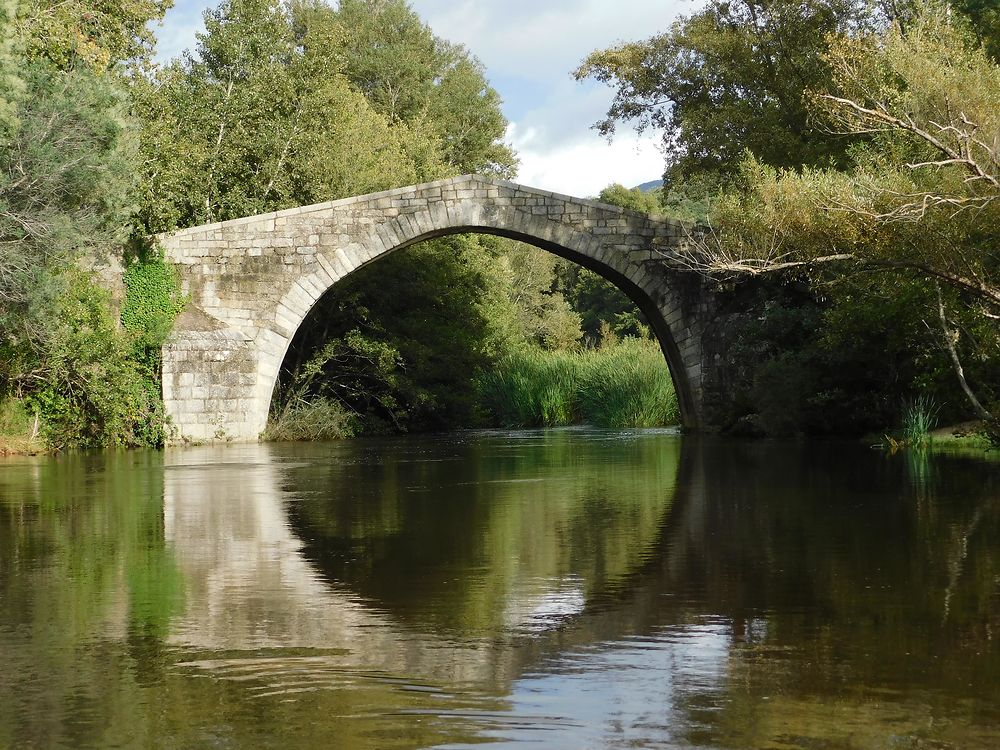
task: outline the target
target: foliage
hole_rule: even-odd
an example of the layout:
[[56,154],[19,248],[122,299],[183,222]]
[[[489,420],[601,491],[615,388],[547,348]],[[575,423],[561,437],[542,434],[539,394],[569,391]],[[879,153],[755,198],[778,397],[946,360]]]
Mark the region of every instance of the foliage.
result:
[[609,204],[640,213],[651,214],[658,214],[662,212],[660,200],[661,194],[660,190],[643,191],[636,188],[629,189],[618,183],[613,183],[602,190],[599,196],[601,202]]
[[[907,28],[895,27],[881,38],[842,39],[832,46],[827,58],[834,72],[833,87],[814,95],[817,108],[832,127],[847,133],[865,132],[877,135],[877,151],[889,154],[888,187],[860,199],[863,206],[884,201],[890,205],[877,207],[876,217],[890,221],[922,219],[936,213],[949,218],[968,207],[988,209],[1000,191],[1000,169],[997,165],[997,139],[1000,134],[1000,68],[970,39],[965,28],[954,20],[948,8],[934,0],[921,0],[919,14]],[[906,176],[913,186],[911,191],[894,191],[892,184]]]
[[445,161],[463,173],[480,173],[512,178],[516,161],[511,149],[502,143],[507,123],[501,112],[499,95],[488,85],[482,65],[463,48],[440,39],[418,18],[404,0],[341,0],[333,17],[344,33],[340,48],[345,76],[361,91],[376,110],[394,122],[401,121],[439,141]]
[[823,170],[779,171],[750,156],[744,163],[740,188],[719,201],[713,220],[722,228],[705,248],[704,268],[720,272],[758,273],[820,263],[853,261],[892,269],[909,268],[949,284],[988,306],[1000,306],[994,242],[989,241],[1000,214],[1000,181],[995,150],[1000,138],[1000,69],[966,39],[940,6],[930,3],[905,32],[897,28],[883,38],[842,39],[833,45],[827,59],[835,73],[835,92],[814,94],[814,100],[833,127],[874,137],[874,145],[856,154],[857,166],[848,173]]
[[333,31],[311,15],[298,28],[286,7],[275,0],[228,0],[205,15],[206,31],[200,38],[197,54],[188,53],[157,73],[151,81],[136,81],[136,109],[143,124],[144,155],[148,165],[143,186],[143,219],[150,232],[216,221],[382,189],[414,180],[418,176],[415,158],[408,151],[409,132],[392,129],[344,79],[329,48]]
[[121,334],[111,310],[110,295],[96,285],[87,273],[66,270],[64,291],[53,311],[44,356],[31,374],[33,386],[29,391],[29,401],[42,418],[43,434],[48,444],[56,448],[113,445],[156,445],[162,443],[162,406],[158,398],[158,380],[150,385],[134,355],[132,340]]
[[[877,3],[833,2],[714,2],[653,39],[592,53],[576,73],[611,84],[617,95],[600,129],[609,134],[622,122],[663,131],[668,161],[663,203],[667,210],[710,222],[713,229],[690,259],[690,267],[731,283],[768,273],[812,288],[806,298],[785,309],[816,320],[809,328],[816,340],[755,341],[750,324],[731,350],[771,349],[764,358],[736,357],[748,378],[735,401],[773,432],[858,430],[869,418],[890,419],[897,410],[890,402],[930,387],[946,413],[960,419],[953,373],[950,387],[941,336],[929,333],[935,317],[922,275],[952,286],[942,318],[947,337],[957,342],[954,366],[961,380],[963,364],[988,401],[995,397],[998,305],[995,250],[997,113],[1000,109],[1000,77],[996,63],[996,4],[965,0],[948,5],[926,0]],[[867,284],[844,278],[845,271],[881,269],[893,276]],[[842,383],[826,375],[823,368],[837,368]],[[852,304],[841,305],[837,297],[846,290]],[[873,289],[886,296],[865,298]]]
[[0,145],[0,325],[0,397],[19,399],[40,417],[41,434],[52,447],[113,444],[129,445],[159,443],[162,423],[158,386],[144,376],[134,357],[133,340],[118,329],[109,294],[99,289],[93,277],[79,269],[113,253],[127,232],[134,170],[134,149],[120,91],[110,79],[84,69],[61,71],[42,59],[21,63],[19,75],[26,89],[17,102],[17,121],[11,139]]
[[494,424],[511,427],[562,426],[582,422],[605,427],[649,427],[676,424],[680,421],[678,407],[669,372],[658,345],[647,339],[628,338],[614,345],[576,352],[547,352],[536,348],[512,353],[480,377],[478,385],[484,407]]
[[[1000,217],[996,148],[1000,106],[1000,68],[979,48],[945,5],[922,0],[904,23],[873,31],[862,27],[829,38],[823,59],[830,80],[805,96],[818,121],[830,132],[856,138],[842,171],[812,164],[783,169],[754,153],[747,153],[730,188],[716,195],[710,217],[712,229],[689,257],[691,268],[728,281],[760,275],[793,276],[812,285],[818,302],[829,296],[822,285],[845,279],[846,273],[879,271],[892,275],[878,287],[887,294],[834,314],[856,333],[846,351],[881,340],[882,320],[872,318],[887,300],[906,316],[895,319],[905,346],[878,351],[872,365],[903,354],[924,373],[942,369],[926,360],[945,363],[953,342],[960,342],[950,359],[964,389],[963,361],[979,374],[978,385],[990,399],[997,374],[990,358],[996,353],[1000,334],[993,322],[1000,306],[994,231]],[[802,359],[834,365],[839,359],[804,342],[806,348],[773,370],[761,369],[757,397],[789,387],[788,398],[821,386],[793,382],[792,373],[815,367]],[[931,279],[949,286],[947,305],[914,304],[906,293]],[[909,398],[916,384],[910,377],[884,384],[890,393]],[[836,386],[828,394],[842,398],[861,396],[867,392]],[[913,329],[940,329],[944,325],[946,340]],[[937,393],[941,403],[954,403],[954,397]],[[788,412],[781,419],[809,422]]]
[[404,3],[344,2],[337,11],[322,3],[281,3],[276,0],[227,0],[207,13],[197,48],[157,73],[151,81],[136,80],[137,110],[144,124],[143,137],[147,162],[143,214],[148,230],[161,231],[381,190],[468,171],[487,171],[508,174],[513,158],[502,140],[506,125],[496,93],[487,84],[480,66],[462,50],[439,41]]
[[699,175],[727,176],[746,149],[766,164],[785,167],[841,164],[848,141],[830,138],[812,127],[803,92],[823,86],[830,76],[823,56],[833,35],[869,21],[868,3],[857,0],[710,0],[703,9],[643,42],[626,43],[590,54],[574,73],[578,79],[593,78],[615,88],[615,97],[606,118],[595,126],[604,134],[613,134],[619,123],[632,122],[640,131],[650,128],[661,130],[668,162],[665,180],[668,186]]
[[1000,61],[1000,6],[993,0],[953,0],[952,4],[955,9],[968,17],[971,29],[986,50],[994,60]]
[[310,400],[296,401],[285,405],[274,419],[270,420],[263,436],[264,440],[275,441],[331,440],[349,437],[354,434],[356,427],[354,417],[346,411],[341,402],[330,398],[317,397]]
[[[499,240],[497,249],[500,253],[499,264],[504,276],[500,279],[513,314],[510,324],[511,331],[505,342],[508,345],[528,344],[551,350],[570,350],[579,346],[581,335],[581,319],[562,292],[554,288],[557,284],[557,270],[561,264],[557,257],[538,248],[509,240]],[[499,318],[503,317],[502,305],[497,304],[493,314]]]
[[648,333],[648,323],[629,297],[611,282],[594,272],[565,260],[557,264],[555,288],[566,300],[571,310],[579,316],[583,343],[589,347],[600,346],[604,340],[606,331],[618,337],[640,337]]
[[672,218],[696,224],[706,224],[711,213],[713,201],[719,192],[718,179],[709,173],[701,173],[688,176],[673,178],[671,183],[663,186],[660,196],[662,213]]
[[5,144],[16,124],[17,99],[23,86],[20,76],[19,56],[17,46],[18,39],[15,30],[17,4],[16,0],[0,0],[0,144]]
[[0,435],[18,435],[30,433],[33,427],[34,416],[22,400],[9,398],[0,402]]
[[43,59],[61,69],[72,69],[79,63],[96,71],[102,71],[121,62],[148,62],[152,55],[154,40],[150,22],[159,21],[173,4],[173,0],[120,0],[96,3],[91,0],[18,0],[18,31],[24,39],[27,55],[33,59]]
[[124,271],[123,277],[126,293],[121,312],[121,322],[124,329],[134,336],[136,346],[143,351],[145,358],[156,357],[172,327],[175,318],[183,308],[185,300],[179,291],[179,281],[177,271],[158,254],[152,253],[133,258]]
[[930,432],[937,426],[937,416],[938,408],[933,399],[922,394],[906,405],[903,411],[903,426],[902,433],[905,443],[912,447],[924,447],[930,442],[931,438]]
[[[934,286],[919,278],[858,275],[845,278],[802,280],[787,279],[747,284],[750,298],[734,299],[732,309],[740,311],[724,325],[729,412],[719,412],[719,421],[733,430],[774,434],[860,435],[880,431],[902,419],[901,405],[923,394],[936,400],[941,420],[962,421],[968,414],[947,359],[942,356],[935,326],[936,304]],[[966,317],[959,322],[968,333],[958,345],[971,382],[979,386],[997,381],[996,360],[989,351],[978,350],[988,342]]]
[[983,422],[982,429],[982,433],[992,447],[996,448],[1000,448],[1000,418],[994,417]]
[[8,397],[0,401],[0,457],[10,453],[19,454],[34,453],[40,451],[42,444],[38,437],[39,420],[23,399]]
[[146,249],[130,258],[123,274],[125,294],[120,315],[122,335],[128,339],[132,352],[130,357],[151,406],[146,409],[157,421],[156,426],[149,429],[144,438],[147,443],[158,445],[163,441],[161,392],[162,370],[162,348],[177,316],[187,302],[180,292],[177,271],[164,261],[161,255],[153,249]]
[[19,125],[11,142],[0,146],[0,288],[0,326],[18,341],[43,337],[45,316],[59,292],[51,273],[77,261],[85,250],[91,257],[104,257],[123,237],[123,229],[127,224],[129,193],[132,183],[132,140],[124,119],[120,93],[107,81],[87,72],[59,72],[39,62],[23,67],[26,90],[18,105]]

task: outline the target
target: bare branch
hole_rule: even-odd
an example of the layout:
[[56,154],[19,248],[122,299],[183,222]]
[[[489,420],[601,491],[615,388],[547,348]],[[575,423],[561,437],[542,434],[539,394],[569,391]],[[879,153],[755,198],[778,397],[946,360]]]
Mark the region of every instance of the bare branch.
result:
[[947,321],[940,285],[936,284],[939,317],[942,329],[944,344],[949,354],[957,377],[962,389],[977,415],[981,419],[988,420],[992,418],[991,413],[983,407],[968,384],[957,352],[956,345],[958,338],[958,331],[950,328]]

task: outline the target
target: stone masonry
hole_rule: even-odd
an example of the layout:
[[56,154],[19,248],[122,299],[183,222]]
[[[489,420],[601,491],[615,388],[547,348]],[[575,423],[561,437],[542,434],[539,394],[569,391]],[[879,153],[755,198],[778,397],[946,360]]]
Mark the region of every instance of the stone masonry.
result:
[[608,278],[633,299],[651,322],[669,365],[676,387],[685,427],[702,428],[702,332],[713,311],[712,296],[699,275],[685,272],[680,251],[689,243],[690,228],[677,221],[638,214],[609,205],[534,189],[501,180],[472,175],[197,227],[158,236],[167,259],[179,268],[183,290],[190,300],[163,349],[163,393],[173,441],[256,440],[266,424],[272,394],[288,345],[312,307],[339,279],[389,253],[427,239],[454,233],[477,232],[496,234],[533,244],[584,266]]

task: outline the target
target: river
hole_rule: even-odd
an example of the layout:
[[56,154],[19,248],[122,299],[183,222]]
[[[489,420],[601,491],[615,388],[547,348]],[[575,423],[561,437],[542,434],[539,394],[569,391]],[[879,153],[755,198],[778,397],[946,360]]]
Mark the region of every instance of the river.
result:
[[854,443],[738,441],[684,437],[669,431],[580,430],[480,432],[315,444],[224,445],[140,452],[0,459],[0,748],[392,748],[494,746],[562,748],[1000,748],[1000,464],[958,454],[885,454]]

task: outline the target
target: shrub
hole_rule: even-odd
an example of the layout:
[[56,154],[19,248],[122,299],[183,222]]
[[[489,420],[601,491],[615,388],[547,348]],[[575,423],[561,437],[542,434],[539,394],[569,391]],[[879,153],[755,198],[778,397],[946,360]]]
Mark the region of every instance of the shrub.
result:
[[158,383],[152,388],[149,378],[135,358],[134,338],[119,329],[113,316],[109,293],[95,285],[89,275],[78,271],[67,271],[65,291],[51,320],[41,358],[41,384],[28,395],[29,404],[41,415],[43,437],[54,448],[114,445],[132,446],[160,444],[163,438],[162,408]]
[[991,446],[1000,448],[1000,417],[995,416],[984,421],[982,427],[982,433],[989,442]]
[[306,401],[298,401],[287,406],[271,419],[263,436],[266,441],[299,441],[339,439],[352,436],[356,430],[356,419],[337,401],[327,398],[317,398]]
[[37,451],[41,447],[37,435],[39,427],[38,417],[22,399],[10,397],[0,401],[0,456],[9,453],[29,453]]

